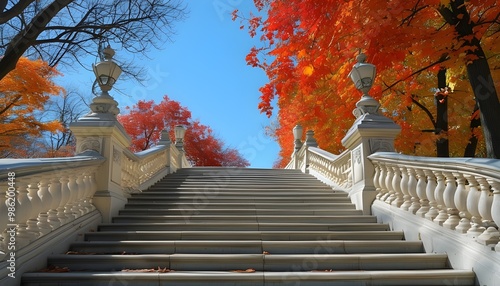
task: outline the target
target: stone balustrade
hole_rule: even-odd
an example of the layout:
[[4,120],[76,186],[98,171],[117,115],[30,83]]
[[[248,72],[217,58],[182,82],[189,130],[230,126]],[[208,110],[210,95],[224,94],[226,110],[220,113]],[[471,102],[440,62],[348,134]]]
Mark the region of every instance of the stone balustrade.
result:
[[293,156],[291,162],[284,168],[291,169],[299,169],[303,171],[314,175],[330,185],[331,185],[340,190],[347,191],[352,187],[352,175],[351,171],[352,167],[351,160],[351,152],[346,151],[338,155],[334,155],[319,148],[303,145],[299,151]]
[[[109,204],[95,204],[93,200],[103,199],[95,196],[99,188],[99,182],[104,179],[121,178],[120,191],[125,199],[131,193],[146,189],[169,173],[174,172],[180,168],[190,167],[185,154],[174,145],[166,143],[135,154],[126,149],[120,152],[115,149],[113,153],[109,155],[110,161],[95,151],[86,151],[74,157],[62,158],[18,159],[0,159],[0,261],[5,261],[8,248],[9,238],[15,236],[15,250],[21,249],[38,239],[71,222],[97,209],[105,218]],[[111,176],[107,176],[102,170],[110,170]],[[15,233],[8,233],[11,229]]]
[[443,227],[461,233],[482,244],[487,245],[497,244],[496,249],[500,251],[498,227],[500,223],[500,160],[476,158],[433,158],[409,156],[388,152],[380,152],[369,156],[375,167],[374,182],[377,193],[376,199],[409,212],[419,217],[425,218]]
[[92,203],[92,198],[96,190],[96,170],[106,159],[95,152],[91,151],[69,158],[19,159],[2,159],[0,166],[0,260],[5,260],[5,254],[8,247],[10,238],[15,237],[15,246],[17,250],[26,246],[32,242],[90,212],[96,209]]

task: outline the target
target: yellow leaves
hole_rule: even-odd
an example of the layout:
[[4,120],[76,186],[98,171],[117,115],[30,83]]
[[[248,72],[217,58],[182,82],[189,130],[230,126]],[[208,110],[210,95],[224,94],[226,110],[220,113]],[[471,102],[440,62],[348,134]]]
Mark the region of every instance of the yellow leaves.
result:
[[451,0],[440,0],[440,3],[441,5],[446,7],[450,5]]
[[304,49],[303,49],[299,51],[298,56],[297,54],[298,59],[302,59],[306,57],[307,57],[307,51]]
[[314,67],[311,65],[306,66],[303,70],[303,74],[307,76],[311,76],[312,75],[314,71]]

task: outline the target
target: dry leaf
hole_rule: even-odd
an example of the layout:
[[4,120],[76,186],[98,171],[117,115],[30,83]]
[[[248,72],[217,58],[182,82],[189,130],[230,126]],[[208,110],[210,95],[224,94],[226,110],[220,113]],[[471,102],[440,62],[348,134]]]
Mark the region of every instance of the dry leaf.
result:
[[157,269],[152,268],[148,269],[122,269],[122,272],[127,272],[144,273],[166,273],[171,272],[173,271],[169,269],[165,267],[165,268],[158,267]]
[[46,268],[39,271],[42,272],[58,273],[69,272],[70,272],[70,269],[66,267],[61,267],[63,268],[56,266],[51,265]]
[[256,272],[256,270],[251,268],[244,270],[234,270],[230,272],[245,273],[252,273]]

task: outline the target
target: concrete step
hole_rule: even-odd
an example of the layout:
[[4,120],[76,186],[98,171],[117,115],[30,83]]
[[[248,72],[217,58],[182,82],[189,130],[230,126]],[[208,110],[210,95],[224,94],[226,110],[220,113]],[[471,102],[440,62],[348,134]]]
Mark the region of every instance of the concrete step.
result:
[[152,208],[148,205],[142,207],[136,206],[132,208],[131,207],[127,207],[119,212],[119,215],[140,215],[144,214],[153,215],[176,215],[194,217],[192,216],[215,215],[280,215],[284,216],[291,215],[289,216],[298,215],[309,215],[313,216],[320,215],[358,215],[362,214],[362,210],[355,210],[354,207],[347,209],[306,209],[308,210],[300,209],[256,209],[248,209],[226,208],[222,209],[210,208],[205,208],[204,205],[191,205],[184,208]]
[[359,215],[328,216],[296,215],[200,215],[196,216],[162,215],[154,215],[148,214],[146,215],[122,215],[113,218],[113,223],[144,223],[167,222],[171,223],[188,222],[268,222],[266,223],[274,222],[301,223],[309,223],[311,222],[318,223],[377,223],[377,218],[373,216]]
[[360,230],[367,231],[386,231],[390,229],[387,224],[368,223],[287,223],[241,222],[228,221],[208,222],[194,222],[187,220],[183,224],[182,222],[144,223],[120,223],[102,224],[98,226],[98,230],[103,232],[122,231],[179,231],[186,230],[221,231],[291,231],[295,230],[308,231],[356,231]]
[[404,240],[404,233],[397,231],[297,231],[199,231],[194,230],[190,231],[125,231],[103,232],[91,232],[85,234],[85,241],[132,241],[143,240],[259,240],[282,241],[337,240]]
[[244,192],[220,190],[219,192],[211,192],[204,190],[182,191],[177,190],[169,191],[161,190],[163,191],[157,191],[147,190],[143,192],[130,194],[132,198],[139,197],[155,197],[157,196],[167,198],[186,197],[203,195],[210,196],[224,196],[240,198],[270,197],[289,197],[293,198],[312,197],[317,197],[340,198],[338,199],[348,198],[347,194],[342,192],[324,191],[310,191],[306,192],[300,191],[287,191],[284,195],[284,192],[268,191],[269,190],[261,191],[257,191],[250,193]]
[[23,276],[23,286],[57,286],[74,285],[76,280],[79,286],[137,285],[147,285],[156,286],[165,285],[188,286],[230,286],[268,286],[285,285],[318,286],[336,285],[349,286],[381,285],[392,286],[396,285],[415,286],[429,285],[440,286],[448,285],[467,286],[474,285],[475,274],[471,271],[445,269],[447,270],[411,270],[389,271],[325,271],[291,272],[260,272],[246,273],[223,271],[179,271],[162,273],[106,272],[80,272],[58,273],[28,273]]
[[303,197],[258,197],[260,196],[252,197],[235,197],[225,196],[218,194],[220,195],[214,195],[206,196],[202,195],[196,196],[185,196],[176,198],[174,197],[150,196],[134,197],[127,199],[130,204],[137,203],[190,203],[200,201],[208,201],[211,203],[240,203],[244,202],[245,204],[254,203],[275,203],[273,202],[282,203],[305,203],[309,204],[314,203],[344,203],[351,204],[351,200],[347,198],[317,197],[319,196]]
[[210,184],[199,184],[199,185],[155,186],[157,185],[151,187],[144,192],[153,191],[171,192],[180,191],[191,191],[215,193],[216,192],[240,192],[251,193],[255,192],[259,193],[268,192],[274,192],[283,194],[287,194],[289,192],[300,192],[304,193],[315,192],[319,192],[330,193],[335,192],[340,193],[340,191],[336,191],[330,188],[324,186],[320,187],[306,186],[301,187],[294,184],[286,186],[282,184],[267,185],[263,186],[251,185],[245,185],[241,184],[232,186],[227,186],[229,185],[222,186]]
[[311,176],[296,170],[277,170],[234,168],[204,168],[180,169],[143,193],[132,194],[126,206],[111,223],[99,225],[97,231],[86,233],[83,242],[73,243],[67,255],[52,255],[46,263],[56,269],[66,269],[66,273],[37,272],[24,274],[22,285],[35,286],[68,285],[72,286],[131,285],[178,285],[182,286],[217,285],[298,285],[302,286],[335,285],[475,285],[474,272],[449,269],[446,254],[425,254],[421,241],[411,242],[405,241],[403,231],[390,231],[387,224],[378,224],[376,217],[364,215],[354,207],[346,193],[334,191]]
[[261,254],[265,252],[272,254],[325,254],[400,253],[423,253],[423,244],[419,241],[387,240],[373,240],[369,242],[352,240],[348,241],[338,240],[285,241],[240,240],[203,240],[191,241],[187,240],[157,241],[139,241],[90,241],[79,242],[72,244],[70,251],[81,253],[100,254],[121,254],[125,253],[134,254],[172,254],[176,253],[197,254]]
[[300,209],[304,210],[315,209],[354,209],[354,205],[350,203],[292,203],[282,202],[284,203],[276,202],[251,202],[247,203],[243,202],[213,203],[208,200],[201,199],[188,202],[150,202],[148,203],[130,202],[126,204],[125,209],[130,209],[139,208],[143,209],[147,208],[152,209],[190,209],[194,208],[213,209],[237,209],[241,210],[246,209],[288,209],[293,210]]
[[349,270],[416,270],[441,269],[446,268],[447,256],[443,254],[408,253],[404,254],[289,254],[285,255],[275,254],[152,254],[118,255],[55,255],[48,258],[48,265],[62,268],[66,267],[73,271],[118,271],[124,269],[132,269],[165,268],[177,271],[228,271],[242,269],[253,269],[257,271],[308,271],[332,269],[336,271]]

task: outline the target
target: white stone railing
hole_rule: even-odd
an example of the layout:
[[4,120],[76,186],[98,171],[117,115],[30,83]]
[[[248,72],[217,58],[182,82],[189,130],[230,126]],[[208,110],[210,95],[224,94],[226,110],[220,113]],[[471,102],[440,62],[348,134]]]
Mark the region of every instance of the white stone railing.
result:
[[298,152],[292,156],[292,159],[285,168],[288,169],[299,169],[307,173],[314,175],[326,183],[339,190],[348,191],[352,186],[352,173],[351,152],[346,150],[339,155],[335,155],[319,148],[308,146],[304,144]]
[[[377,193],[376,199],[411,213],[419,217],[425,218],[447,228],[463,234],[485,245],[497,244],[499,234],[497,229],[500,224],[500,160],[475,158],[435,158],[408,156],[390,152],[382,152],[373,154],[368,157],[375,166],[375,173],[373,178]],[[495,248],[500,252],[500,245]]]
[[0,159],[0,261],[5,260],[6,250],[19,250],[34,241],[92,211],[96,209],[92,202],[92,198],[96,190],[96,170],[106,159],[95,152],[89,151],[74,157],[64,158],[24,159]]
[[144,190],[168,174],[180,168],[185,168],[191,166],[186,157],[174,144],[165,144],[137,153],[133,153],[126,149],[120,152],[115,149],[108,160],[95,151],[87,151],[73,157],[63,158],[17,159],[0,159],[0,262],[6,260],[9,247],[9,239],[15,240],[15,250],[19,250],[59,228],[97,209],[106,221],[107,212],[114,204],[100,205],[98,193],[107,188],[112,183],[117,186],[122,198],[127,198],[131,192],[136,192]]
[[191,166],[187,159],[172,143],[168,145],[158,145],[147,150],[136,153],[125,150],[122,159],[122,187],[130,193],[147,189],[150,186],[169,173],[175,172],[178,168],[185,168]]

